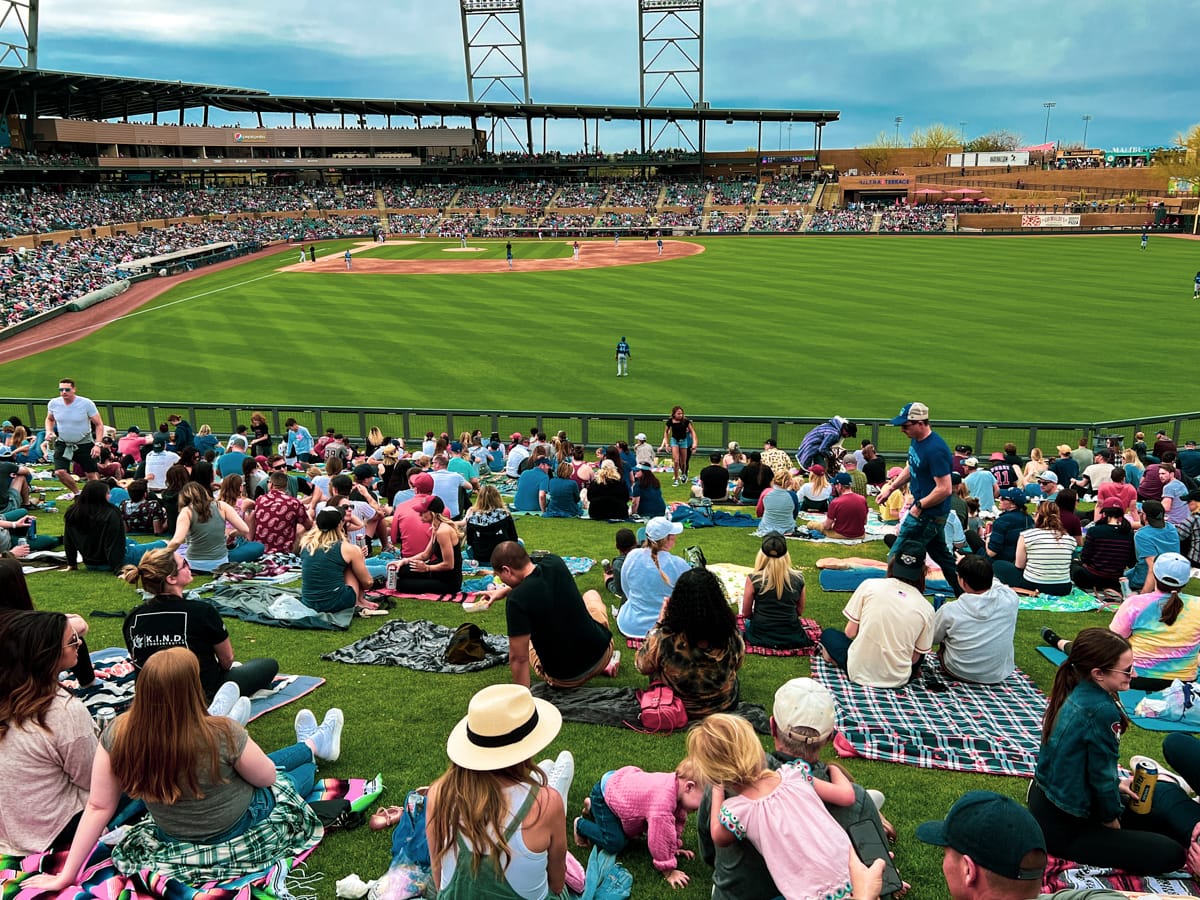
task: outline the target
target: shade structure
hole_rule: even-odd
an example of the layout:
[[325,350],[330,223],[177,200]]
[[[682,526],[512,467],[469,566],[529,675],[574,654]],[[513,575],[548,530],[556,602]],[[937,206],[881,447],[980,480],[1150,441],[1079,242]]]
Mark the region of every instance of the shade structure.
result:
[[983,191],[973,188],[964,187],[946,192],[948,193],[959,195],[979,194]]
[[914,194],[919,195],[932,195],[937,194],[944,193],[944,191],[940,189],[926,188],[914,191]]

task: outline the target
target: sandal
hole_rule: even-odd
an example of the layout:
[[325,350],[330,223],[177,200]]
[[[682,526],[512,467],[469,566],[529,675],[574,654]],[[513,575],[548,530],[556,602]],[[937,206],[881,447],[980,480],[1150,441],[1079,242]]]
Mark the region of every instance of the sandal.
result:
[[380,807],[369,819],[369,826],[372,831],[379,831],[394,827],[400,821],[403,816],[403,808],[396,806]]

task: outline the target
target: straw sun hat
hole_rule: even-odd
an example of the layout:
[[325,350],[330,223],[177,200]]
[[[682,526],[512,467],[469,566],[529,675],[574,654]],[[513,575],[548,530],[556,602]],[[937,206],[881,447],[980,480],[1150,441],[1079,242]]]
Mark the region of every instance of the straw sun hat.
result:
[[514,684],[497,684],[482,689],[471,698],[467,714],[453,729],[447,741],[447,753],[452,762],[465,769],[476,771],[494,771],[510,767],[529,759],[552,742],[561,729],[562,717],[558,709],[547,701],[534,698],[527,687]]

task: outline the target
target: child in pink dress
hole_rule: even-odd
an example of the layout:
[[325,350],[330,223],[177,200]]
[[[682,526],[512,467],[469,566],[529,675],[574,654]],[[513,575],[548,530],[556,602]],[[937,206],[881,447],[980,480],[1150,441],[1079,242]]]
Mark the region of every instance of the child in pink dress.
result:
[[[763,857],[774,881],[786,900],[839,900],[852,894],[849,873],[851,846],[848,836],[827,811],[821,795],[829,793],[832,802],[848,802],[841,796],[848,791],[853,798],[853,786],[839,768],[830,767],[831,783],[814,782],[808,764],[799,759],[774,771],[767,768],[761,744],[747,720],[727,714],[715,714],[704,719],[688,733],[688,751],[702,777],[713,783],[711,821],[699,825],[708,828],[717,847],[748,839]],[[738,792],[726,797],[726,787]]]

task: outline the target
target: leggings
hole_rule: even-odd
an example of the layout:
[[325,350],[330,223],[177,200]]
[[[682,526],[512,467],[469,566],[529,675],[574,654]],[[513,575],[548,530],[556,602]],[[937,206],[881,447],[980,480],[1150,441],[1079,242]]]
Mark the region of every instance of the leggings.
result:
[[[1143,815],[1126,810],[1120,817],[1121,829],[1107,828],[1098,821],[1069,815],[1050,802],[1035,781],[1030,787],[1028,801],[1030,810],[1043,830],[1048,852],[1055,856],[1088,865],[1109,866],[1137,875],[1161,874],[1182,869],[1186,858],[1186,850],[1193,830],[1200,821],[1200,806],[1175,785],[1159,779],[1156,787],[1151,811]],[[1197,745],[1195,738],[1176,733],[1167,738],[1180,737]],[[1200,756],[1194,748],[1188,748],[1189,759]],[[1196,774],[1200,776],[1200,766],[1196,766]]]
[[249,697],[257,692],[270,686],[279,670],[278,662],[271,658],[257,658],[246,660],[240,665],[231,667],[225,674],[225,679],[238,685],[241,695]]

